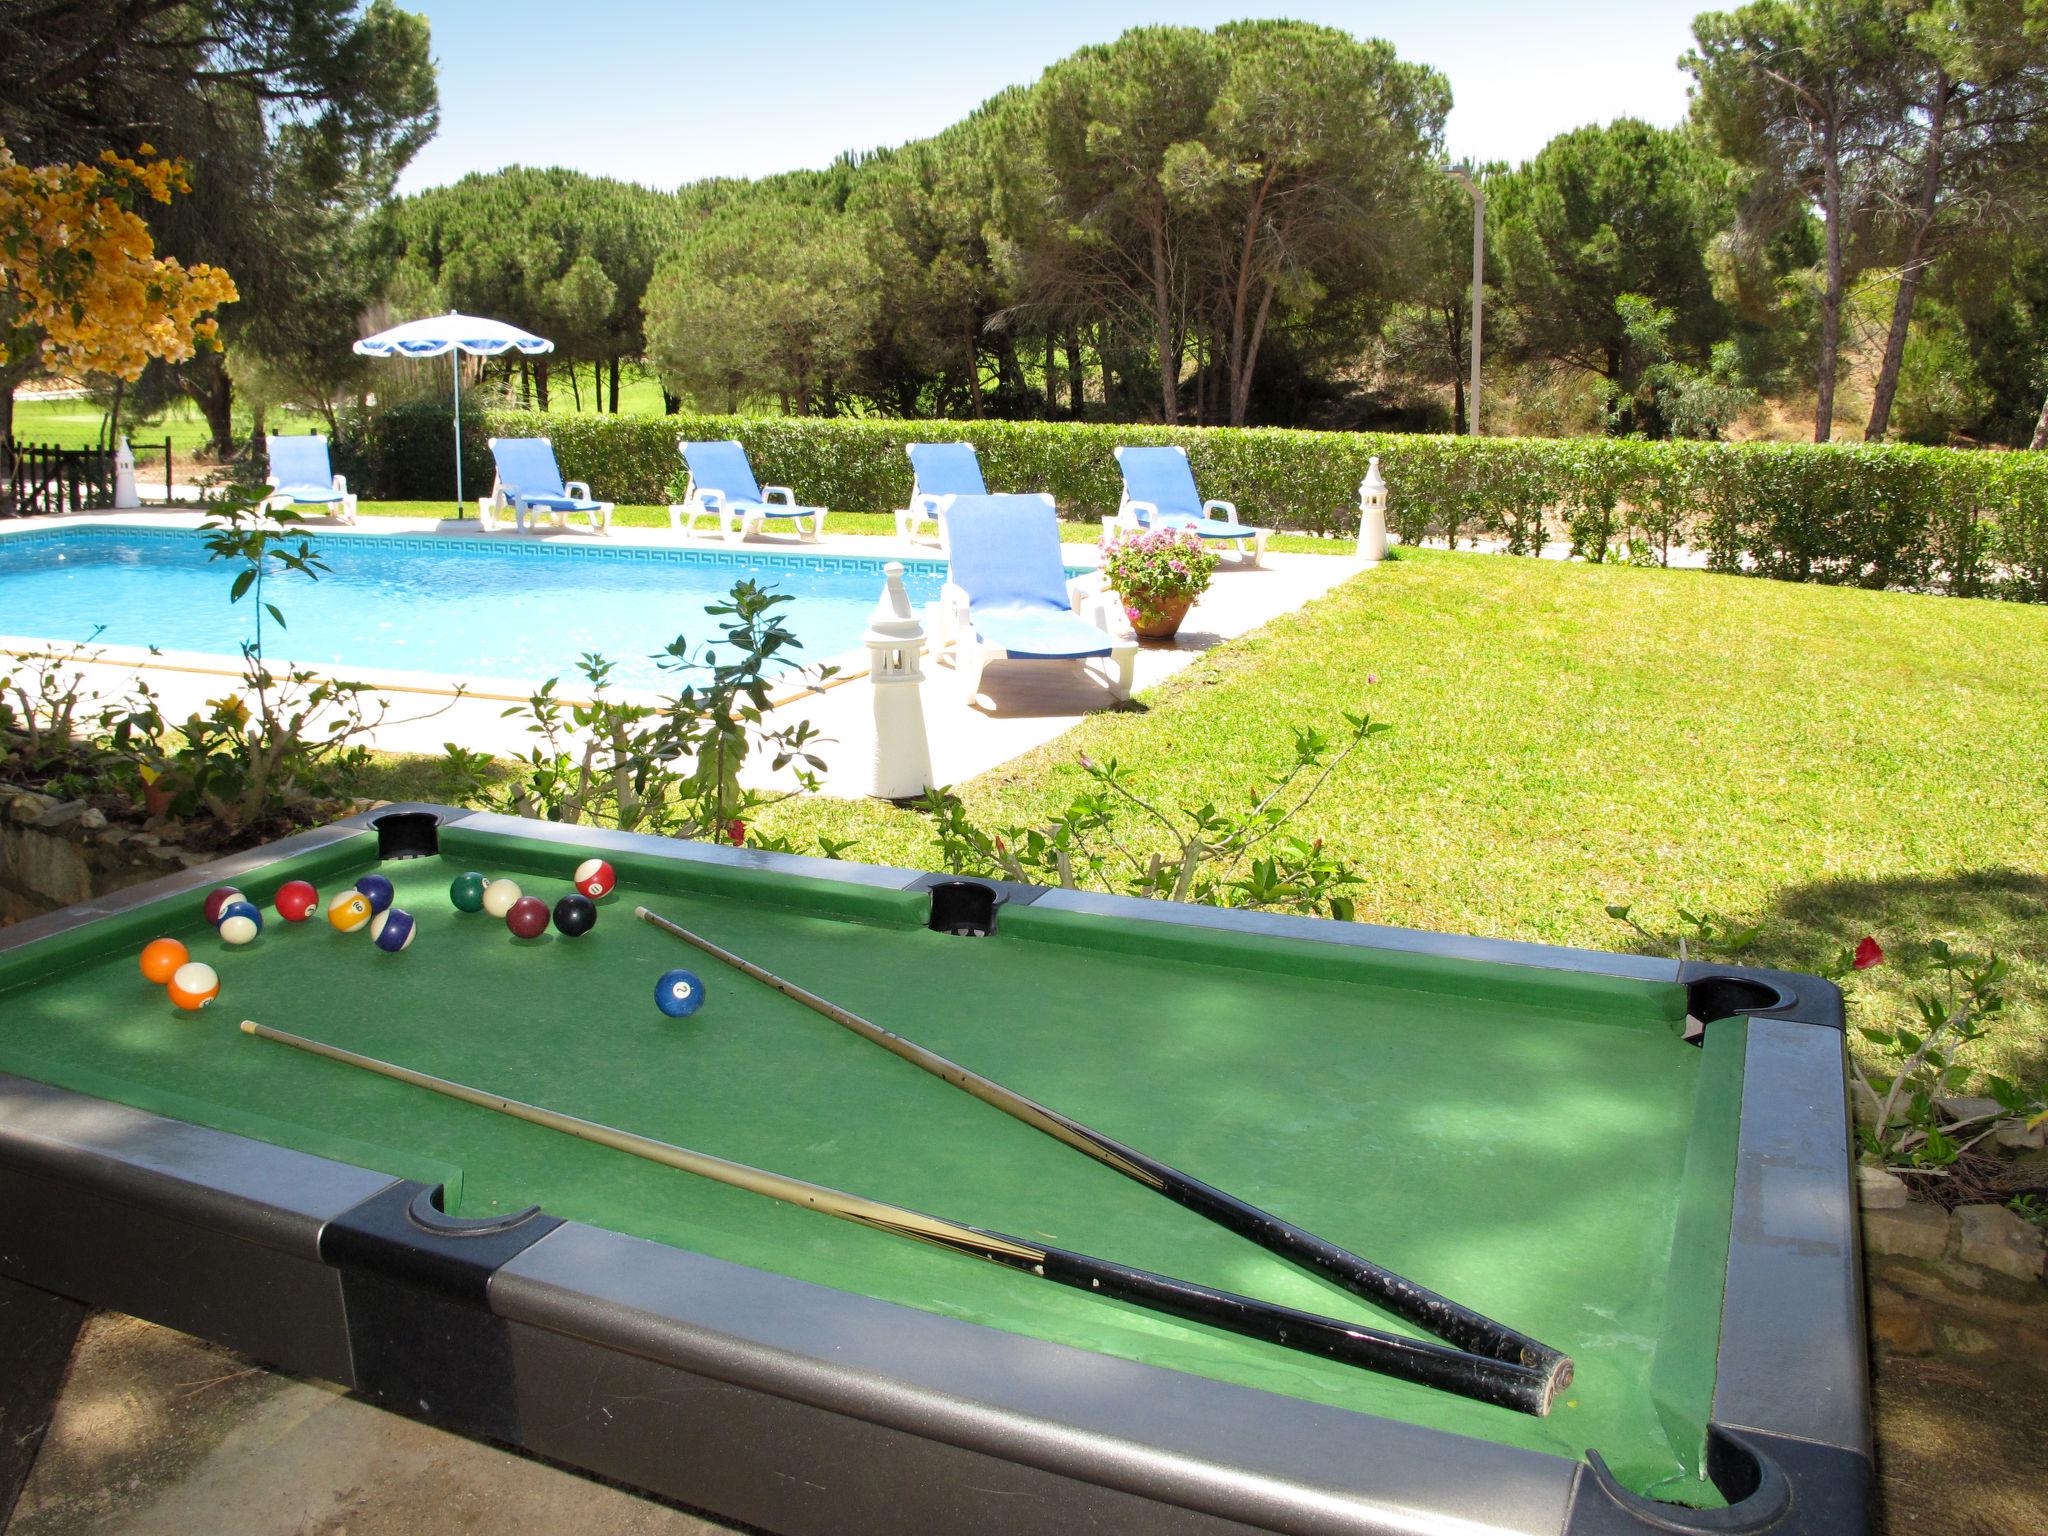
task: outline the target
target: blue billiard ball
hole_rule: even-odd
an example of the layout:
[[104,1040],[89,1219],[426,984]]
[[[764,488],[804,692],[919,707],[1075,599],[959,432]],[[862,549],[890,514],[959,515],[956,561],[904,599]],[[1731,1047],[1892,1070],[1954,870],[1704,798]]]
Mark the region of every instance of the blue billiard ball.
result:
[[225,943],[238,946],[250,943],[260,934],[263,924],[261,911],[254,904],[238,898],[222,908],[216,925]]
[[663,1014],[673,1017],[684,1017],[694,1014],[702,1005],[704,998],[704,984],[698,976],[688,970],[674,969],[661,976],[655,985],[655,997],[657,1006]]
[[403,909],[391,907],[373,917],[370,930],[373,942],[381,950],[395,954],[405,949],[414,937],[415,925],[413,917]]
[[372,874],[363,877],[355,882],[355,889],[369,900],[373,913],[381,913],[391,907],[395,893],[391,881],[380,875]]

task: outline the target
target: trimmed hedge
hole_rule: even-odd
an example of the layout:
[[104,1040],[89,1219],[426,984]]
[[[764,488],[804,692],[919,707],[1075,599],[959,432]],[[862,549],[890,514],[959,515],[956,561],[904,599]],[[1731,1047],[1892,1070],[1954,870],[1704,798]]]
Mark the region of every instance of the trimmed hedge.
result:
[[[913,441],[967,440],[977,446],[991,490],[1049,490],[1066,516],[1093,518],[1115,511],[1121,488],[1112,448],[1129,443],[1185,445],[1204,494],[1235,501],[1246,520],[1284,530],[1346,537],[1357,529],[1357,485],[1376,454],[1390,487],[1390,525],[1403,542],[1500,538],[1515,552],[1534,553],[1546,538],[1566,537],[1587,558],[1609,558],[1627,542],[1654,553],[1680,543],[1706,551],[1713,568],[1792,580],[2048,601],[2048,455],[1880,445],[1722,444],[1601,439],[1516,439],[1004,421],[916,421],[822,418],[556,416],[507,409],[464,414],[464,484],[474,495],[490,486],[489,436],[551,436],[565,475],[620,503],[665,504],[679,486],[678,439],[738,438],[763,482],[792,485],[800,500],[846,511],[881,512],[905,505],[912,479],[902,446]],[[337,465],[366,499],[430,499],[453,495],[448,415],[427,406],[350,414],[337,443]]]

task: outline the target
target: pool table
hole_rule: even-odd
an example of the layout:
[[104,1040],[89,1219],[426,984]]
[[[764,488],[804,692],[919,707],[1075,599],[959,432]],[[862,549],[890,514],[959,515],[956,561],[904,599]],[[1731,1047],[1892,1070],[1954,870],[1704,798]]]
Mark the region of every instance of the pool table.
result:
[[[1870,1458],[1840,994],[1818,978],[999,884],[990,932],[933,928],[939,876],[420,806],[390,807],[0,932],[0,1359],[56,1358],[82,1304],[153,1319],[406,1410],[774,1531],[1852,1532],[1866,1529]],[[1545,1416],[1513,1411],[1097,1296],[735,1189],[245,1034],[244,1018],[565,1113],[947,1218],[1400,1334],[1413,1329],[634,919],[641,903],[809,990],[1571,1355],[1576,1375]],[[592,933],[525,940],[449,899],[455,874],[509,876],[552,903],[591,854],[618,871]],[[418,924],[403,953],[269,908],[288,878],[334,893],[377,870]],[[222,978],[214,1005],[182,1013],[137,968],[144,944],[174,935]],[[262,936],[231,948],[201,918],[201,893],[226,882],[264,906]],[[704,978],[702,1011],[676,1019],[655,1008],[654,979],[677,966]],[[14,1423],[51,1369],[16,1371]]]

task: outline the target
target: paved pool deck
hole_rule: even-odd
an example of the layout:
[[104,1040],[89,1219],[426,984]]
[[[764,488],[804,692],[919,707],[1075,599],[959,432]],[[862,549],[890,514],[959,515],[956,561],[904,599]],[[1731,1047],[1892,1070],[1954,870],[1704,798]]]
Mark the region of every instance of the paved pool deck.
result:
[[[987,667],[978,698],[970,704],[950,664],[926,656],[922,694],[934,783],[960,784],[1058,736],[1087,714],[1113,705],[1100,663],[998,662]],[[1209,591],[1195,605],[1174,642],[1140,647],[1134,685],[1140,696],[1214,647],[1302,607],[1367,567],[1344,555],[1269,554],[1260,568],[1242,567],[1226,553]],[[365,742],[381,750],[439,755],[447,741],[504,756],[523,752],[532,742],[521,721],[503,713],[531,692],[541,678],[470,677],[463,697],[452,696],[453,678],[364,667],[346,672],[387,703],[386,717]],[[718,548],[925,561],[942,558],[930,541],[829,533],[813,543],[771,533],[736,545],[705,535],[683,539],[664,529],[619,528],[602,541],[586,531],[484,532],[475,521],[367,516],[347,531],[368,536],[438,534],[456,538],[558,540],[587,545]],[[839,657],[846,674],[817,693],[792,688],[774,713],[776,723],[808,718],[825,739],[823,792],[849,798],[866,793],[875,751],[872,688],[865,678],[866,655]],[[170,652],[150,654],[108,646],[99,660],[82,667],[92,693],[112,700],[123,695],[143,668],[168,717],[181,718],[223,694],[239,674],[238,658]],[[85,524],[197,528],[202,516],[190,508],[11,520],[0,532]],[[0,652],[48,648],[22,616],[0,615]],[[1098,557],[1094,544],[1066,544],[1062,550],[1071,566],[1094,566]],[[572,680],[564,679],[559,694],[574,698]],[[648,636],[650,653],[669,637]]]

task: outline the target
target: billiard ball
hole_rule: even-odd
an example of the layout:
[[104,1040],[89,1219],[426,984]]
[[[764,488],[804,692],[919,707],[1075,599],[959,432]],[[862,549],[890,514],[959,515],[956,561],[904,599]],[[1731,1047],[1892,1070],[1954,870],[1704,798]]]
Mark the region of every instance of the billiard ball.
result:
[[238,888],[225,886],[212,889],[204,899],[203,912],[208,925],[217,925],[223,908],[233,901],[244,899],[243,894]]
[[218,977],[212,967],[200,962],[188,962],[177,969],[168,984],[170,998],[179,1009],[195,1012],[213,1002],[221,989]]
[[381,875],[371,874],[360,878],[355,884],[355,889],[369,900],[373,913],[382,913],[392,905],[395,895],[391,881]]
[[655,998],[657,1006],[662,1013],[671,1017],[686,1017],[698,1011],[704,1001],[704,983],[693,973],[682,968],[666,972],[655,984]]
[[545,934],[549,923],[548,907],[538,897],[521,896],[507,911],[505,918],[507,926],[515,936],[525,939],[537,938]]
[[520,886],[509,878],[487,881],[482,896],[482,910],[492,917],[503,919],[523,896]]
[[140,957],[140,967],[145,979],[158,985],[167,985],[180,967],[189,960],[189,953],[185,945],[173,938],[157,938],[145,946]]
[[405,949],[413,939],[415,928],[414,920],[409,913],[395,906],[375,915],[370,926],[371,938],[378,949],[395,954]]
[[449,893],[451,902],[457,910],[472,913],[483,910],[486,879],[481,873],[470,871],[457,876],[451,883]]
[[609,894],[616,886],[616,875],[609,863],[601,859],[594,858],[585,861],[577,867],[574,877],[574,883],[578,891],[587,898],[598,900]]
[[330,903],[327,910],[328,919],[337,932],[354,933],[364,928],[371,921],[373,910],[369,898],[352,889],[337,895]]
[[578,937],[591,931],[597,920],[596,904],[588,897],[578,893],[564,896],[556,904],[553,910],[553,922],[558,931],[569,937]]
[[252,942],[262,931],[262,918],[260,909],[248,901],[238,900],[223,907],[218,928],[224,942],[238,947]]
[[275,906],[278,913],[284,920],[294,923],[306,921],[318,907],[319,899],[317,889],[307,881],[293,880],[282,885],[276,893]]

